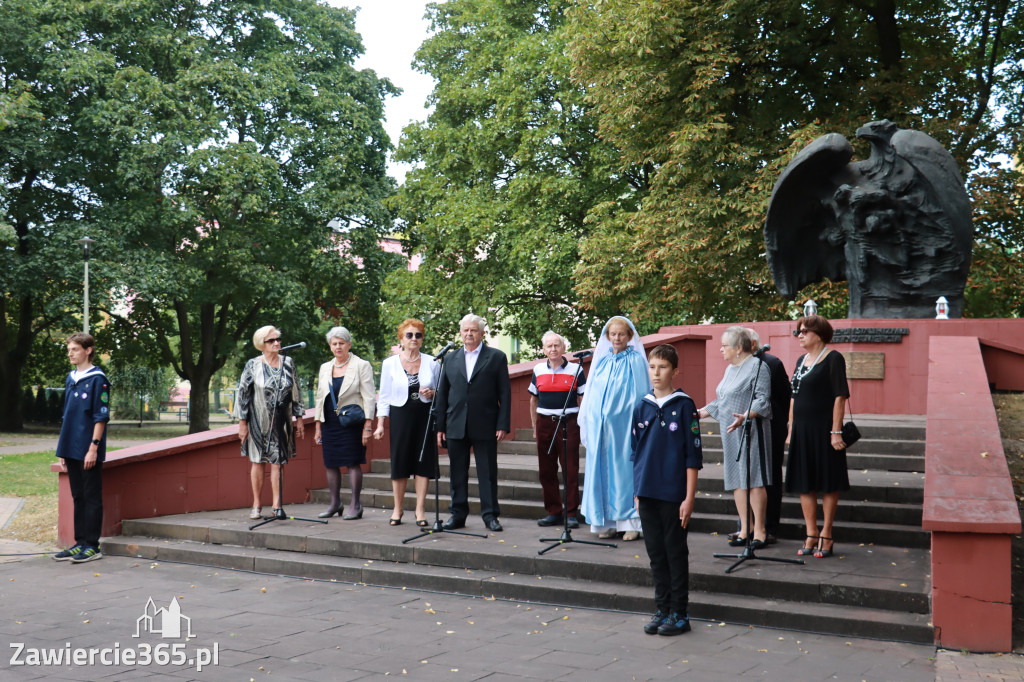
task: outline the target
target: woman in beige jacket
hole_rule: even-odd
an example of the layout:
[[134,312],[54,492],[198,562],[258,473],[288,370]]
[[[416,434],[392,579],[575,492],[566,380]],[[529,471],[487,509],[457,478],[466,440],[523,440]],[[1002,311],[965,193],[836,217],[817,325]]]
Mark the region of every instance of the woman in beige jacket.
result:
[[324,518],[343,513],[340,495],[341,467],[347,467],[352,493],[350,504],[344,511],[343,520],[361,519],[363,511],[359,498],[362,484],[362,466],[366,461],[366,446],[373,431],[372,424],[375,406],[375,391],[370,363],[351,353],[351,333],[343,327],[334,327],[325,335],[334,357],[319,368],[316,393],[315,442],[322,445],[323,457],[331,499],[329,508],[317,516]]

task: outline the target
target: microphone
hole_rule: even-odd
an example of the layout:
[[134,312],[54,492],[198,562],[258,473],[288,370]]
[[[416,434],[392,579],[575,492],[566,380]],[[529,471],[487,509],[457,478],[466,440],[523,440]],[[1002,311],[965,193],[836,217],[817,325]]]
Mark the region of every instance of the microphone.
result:
[[768,343],[766,345],[759,347],[757,351],[754,351],[753,356],[759,358],[763,356],[765,352],[770,351],[771,347]]
[[573,354],[573,358],[581,360],[590,357],[594,354],[592,350],[586,350],[574,353]]
[[455,347],[455,342],[453,341],[447,344],[434,358],[435,360],[440,359],[446,355],[450,351]]
[[292,344],[281,348],[279,352],[283,352],[289,350],[297,348],[305,348],[307,344],[304,342],[297,342],[299,343]]

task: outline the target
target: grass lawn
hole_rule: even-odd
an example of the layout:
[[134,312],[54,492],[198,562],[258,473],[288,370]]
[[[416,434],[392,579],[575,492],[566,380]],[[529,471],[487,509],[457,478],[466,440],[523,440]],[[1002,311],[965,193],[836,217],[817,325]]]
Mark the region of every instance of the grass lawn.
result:
[[0,537],[32,542],[55,547],[57,543],[57,475],[48,469],[56,460],[52,451],[13,455],[0,455],[0,495],[7,497],[19,497],[24,499],[24,505],[7,527],[0,530]]

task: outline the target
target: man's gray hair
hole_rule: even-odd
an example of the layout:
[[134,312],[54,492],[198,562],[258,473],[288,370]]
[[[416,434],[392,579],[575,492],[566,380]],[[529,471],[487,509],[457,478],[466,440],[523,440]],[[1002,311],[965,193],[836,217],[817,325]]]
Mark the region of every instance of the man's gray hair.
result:
[[541,343],[542,341],[542,346],[546,344],[547,337],[553,336],[558,338],[564,350],[568,350],[568,343],[565,337],[552,330],[547,330],[542,336]]
[[460,328],[468,323],[475,324],[481,333],[486,333],[487,329],[487,323],[485,319],[477,315],[470,313],[463,317],[460,322]]
[[760,347],[760,339],[758,333],[752,328],[745,328],[753,344]]
[[352,343],[352,338],[351,334],[347,328],[339,326],[337,326],[330,329],[326,334],[326,339],[329,345],[332,338],[339,338],[348,343]]

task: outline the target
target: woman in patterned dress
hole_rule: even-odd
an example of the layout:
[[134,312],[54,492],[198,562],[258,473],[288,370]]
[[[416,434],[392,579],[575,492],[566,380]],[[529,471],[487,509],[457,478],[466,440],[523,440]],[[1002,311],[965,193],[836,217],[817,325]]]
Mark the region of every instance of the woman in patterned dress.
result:
[[[409,476],[414,476],[416,497],[415,516],[417,527],[427,527],[425,503],[429,482],[436,475],[437,465],[436,434],[432,431],[427,437],[426,432],[429,419],[430,403],[439,378],[440,366],[432,357],[421,354],[420,350],[424,342],[425,327],[422,321],[411,318],[403,321],[398,328],[398,336],[401,352],[384,360],[381,371],[381,383],[377,406],[377,424],[374,439],[383,438],[385,419],[389,419],[389,432],[394,509],[390,521],[391,526],[400,525],[404,514],[403,505]],[[424,457],[420,462],[420,452],[425,446]]]
[[280,483],[281,467],[295,452],[295,437],[302,438],[304,434],[303,417],[304,409],[299,391],[294,362],[290,357],[280,355],[281,333],[275,326],[263,326],[252,336],[254,345],[262,354],[247,361],[238,384],[235,412],[239,424],[238,433],[241,444],[241,455],[251,459],[250,478],[253,495],[252,519],[261,519],[261,495],[266,473],[266,464],[270,464],[274,516],[286,518],[282,507]]
[[[726,329],[722,336],[721,353],[728,364],[723,378],[716,389],[716,399],[698,411],[701,418],[712,417],[719,422],[723,446],[724,489],[733,490],[735,503],[740,519],[740,534],[728,543],[733,546],[746,545],[748,532],[747,493],[749,475],[750,500],[754,519],[752,547],[757,549],[765,546],[767,497],[765,485],[771,485],[771,376],[767,367],[758,368],[761,360],[752,356],[752,341],[746,329],[738,325]],[[746,474],[743,465],[746,448],[743,424],[748,419],[755,419],[750,428],[750,457]]]

